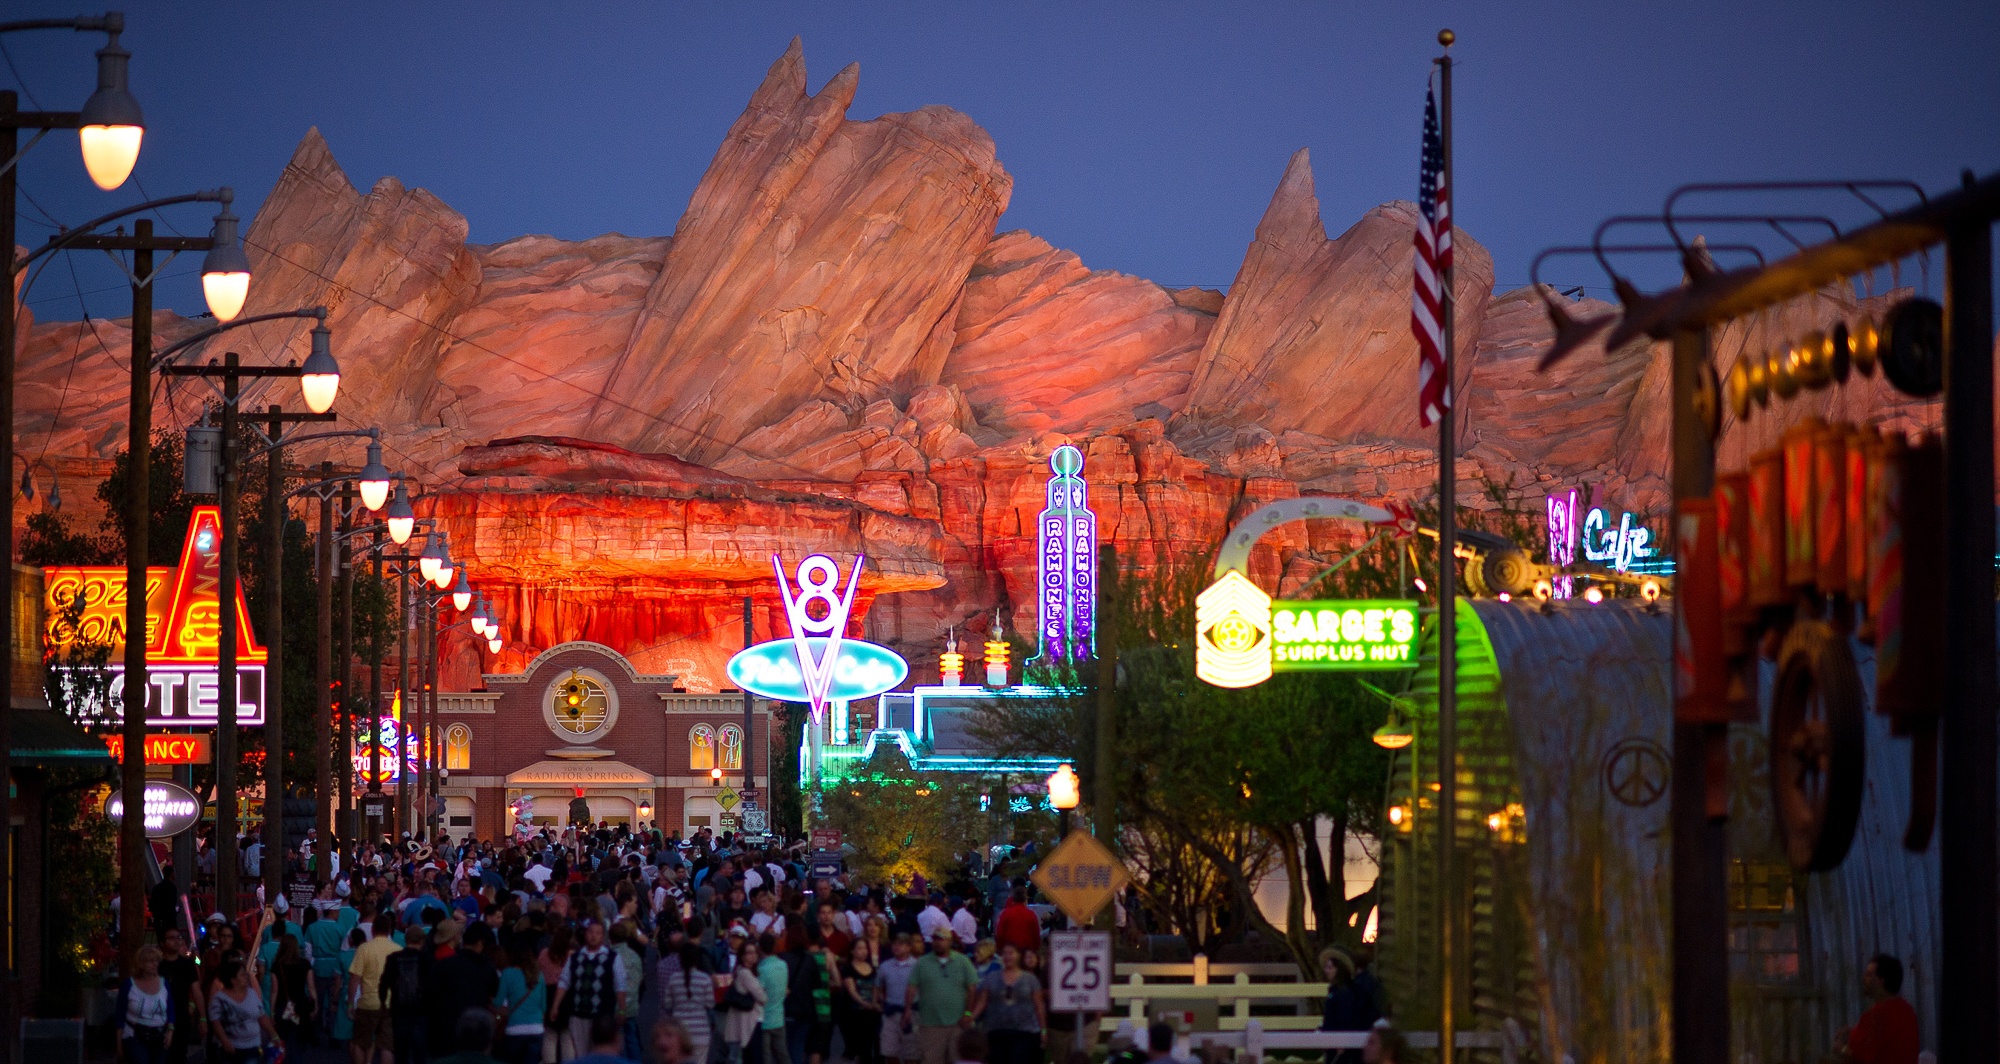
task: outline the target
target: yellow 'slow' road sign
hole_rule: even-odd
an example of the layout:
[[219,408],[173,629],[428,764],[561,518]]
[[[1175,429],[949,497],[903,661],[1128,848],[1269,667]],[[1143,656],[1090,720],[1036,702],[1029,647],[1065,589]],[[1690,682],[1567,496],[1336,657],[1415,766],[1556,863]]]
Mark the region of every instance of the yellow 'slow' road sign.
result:
[[1074,831],[1045,857],[1031,876],[1032,882],[1072,919],[1079,923],[1088,923],[1130,880],[1129,872],[1107,847],[1086,832]]

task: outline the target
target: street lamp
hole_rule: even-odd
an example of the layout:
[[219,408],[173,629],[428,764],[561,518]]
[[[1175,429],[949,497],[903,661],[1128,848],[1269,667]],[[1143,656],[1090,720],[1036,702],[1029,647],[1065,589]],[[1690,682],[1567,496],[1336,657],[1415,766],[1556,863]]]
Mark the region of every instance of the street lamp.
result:
[[98,53],[98,86],[78,114],[79,142],[83,161],[91,179],[102,190],[111,191],[123,185],[135,166],[143,138],[144,120],[139,104],[126,88],[130,53],[122,48],[117,39],[123,27],[122,14],[112,13],[101,19],[110,40]]
[[1070,764],[1065,762],[1046,779],[1049,801],[1059,812],[1059,834],[1066,838],[1069,833],[1071,812],[1080,802],[1080,780]]
[[367,459],[358,477],[357,484],[363,506],[373,513],[382,510],[387,501],[390,484],[390,473],[382,462],[381,444],[378,440],[370,443],[367,449]]
[[315,414],[328,412],[334,402],[340,382],[339,368],[330,351],[330,332],[323,322],[312,331],[310,352],[301,367],[300,379],[302,396],[309,410]]
[[[211,312],[218,321],[227,323],[237,317],[245,303],[250,277],[250,264],[238,238],[238,220],[226,202],[214,220],[211,235],[212,247],[205,256],[202,273],[204,298]],[[317,407],[314,412],[324,412]]]
[[470,606],[473,595],[465,574],[465,569],[462,565],[458,570],[456,585],[451,595],[454,608],[457,612],[463,613],[467,611]]
[[445,562],[445,553],[441,533],[433,533],[426,536],[426,546],[419,559],[419,574],[425,582],[436,583],[438,575]]
[[441,533],[438,537],[439,551],[439,560],[432,582],[439,591],[446,591],[451,588],[456,567],[449,553],[448,536]]
[[1397,750],[1407,747],[1414,741],[1415,735],[1410,727],[1396,718],[1392,713],[1391,719],[1374,731],[1372,738],[1375,744],[1387,750]]
[[413,532],[416,518],[404,484],[399,478],[393,497],[388,504],[385,516],[385,523],[390,538],[397,547],[406,544]]

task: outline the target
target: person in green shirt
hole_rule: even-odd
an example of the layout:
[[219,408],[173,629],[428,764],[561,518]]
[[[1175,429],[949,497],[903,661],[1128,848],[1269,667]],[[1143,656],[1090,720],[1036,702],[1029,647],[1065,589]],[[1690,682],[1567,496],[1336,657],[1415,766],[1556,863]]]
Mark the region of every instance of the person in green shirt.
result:
[[767,932],[760,937],[761,959],[755,972],[766,993],[767,1001],[762,1014],[761,1028],[765,1064],[786,1064],[791,1060],[787,1043],[785,1003],[789,987],[790,967],[778,952],[778,940],[774,934]]
[[331,1004],[340,998],[340,980],[343,973],[342,950],[344,935],[335,920],[308,907],[304,915],[304,944],[311,951],[315,998],[320,1005],[316,1019],[320,1026],[322,1042],[331,1042],[337,1011]]
[[954,1039],[961,1029],[970,1026],[971,1016],[967,1001],[979,982],[977,972],[968,958],[952,948],[953,934],[948,927],[938,927],[931,937],[932,952],[918,961],[911,973],[905,1004],[915,1014],[922,1064],[954,1064]]

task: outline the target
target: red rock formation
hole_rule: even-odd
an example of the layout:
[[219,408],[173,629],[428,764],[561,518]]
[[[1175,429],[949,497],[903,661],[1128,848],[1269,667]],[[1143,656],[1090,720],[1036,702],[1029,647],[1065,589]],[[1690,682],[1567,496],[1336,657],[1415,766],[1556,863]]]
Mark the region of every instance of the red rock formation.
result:
[[[947,626],[1029,608],[1048,454],[1065,441],[1081,446],[1101,533],[1138,572],[1203,564],[1232,519],[1269,500],[1305,493],[1422,500],[1435,495],[1434,436],[1415,421],[1415,347],[1408,328],[1413,207],[1400,201],[1375,208],[1336,239],[1327,237],[1305,151],[1290,160],[1227,295],[1100,271],[1027,232],[993,233],[1012,188],[989,136],[964,115],[940,106],[858,122],[845,116],[857,82],[852,66],[811,96],[797,43],[774,65],[717,153],[672,237],[523,238],[469,247],[466,220],[430,195],[388,178],[356,191],[317,132],[308,132],[245,237],[257,275],[246,314],[324,303],[346,375],[338,408],[345,425],[381,425],[390,461],[417,476],[457,555],[499,611],[508,645],[496,656],[457,632],[448,636],[446,684],[461,687],[564,639],[597,639],[700,691],[724,684],[722,663],[740,644],[742,597],[752,597],[758,635],[773,634],[771,552],[869,556],[857,632],[904,649],[925,679]],[[1540,295],[1523,290],[1491,297],[1492,261],[1470,235],[1457,231],[1461,500],[1481,505],[1483,479],[1530,493],[1580,483],[1641,512],[1661,508],[1667,459],[1665,349],[1645,342],[1613,353],[1591,345],[1548,374],[1533,369],[1552,337]],[[20,350],[21,452],[73,478],[100,478],[123,441],[125,325],[101,322],[36,324]],[[1804,413],[1934,425],[1936,412],[1869,381],[1805,396],[1724,431],[1722,461],[1738,461]],[[1266,586],[1294,587],[1354,539],[1353,528],[1323,521],[1267,535],[1251,566]],[[1855,310],[1839,293],[1774,310],[1715,338],[1718,366]],[[303,357],[307,325],[283,321],[231,334],[230,347],[256,357]],[[203,396],[182,387],[167,395],[161,423],[191,420]],[[345,442],[300,450],[299,461],[358,458]],[[155,323],[164,343],[197,327],[165,314]],[[86,500],[91,485],[66,481],[65,497]],[[257,401],[297,403],[281,384]]]

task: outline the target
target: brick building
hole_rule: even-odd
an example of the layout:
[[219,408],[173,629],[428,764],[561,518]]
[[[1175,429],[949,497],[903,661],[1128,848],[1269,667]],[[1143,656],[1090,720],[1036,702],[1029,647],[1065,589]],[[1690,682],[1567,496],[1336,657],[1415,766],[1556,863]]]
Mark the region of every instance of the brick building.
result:
[[[724,788],[742,790],[748,762],[757,792],[768,796],[769,702],[755,699],[752,731],[746,743],[741,693],[693,694],[675,690],[676,676],[639,674],[622,654],[595,642],[573,641],[554,646],[536,656],[520,674],[485,674],[482,690],[439,693],[439,725],[448,779],[439,790],[446,803],[444,824],[452,834],[496,838],[510,827],[509,803],[524,794],[534,798],[532,818],[537,824],[569,824],[571,799],[584,797],[593,821],[659,826],[664,830],[726,827],[718,797]],[[720,785],[712,778],[711,769],[724,770]]]

